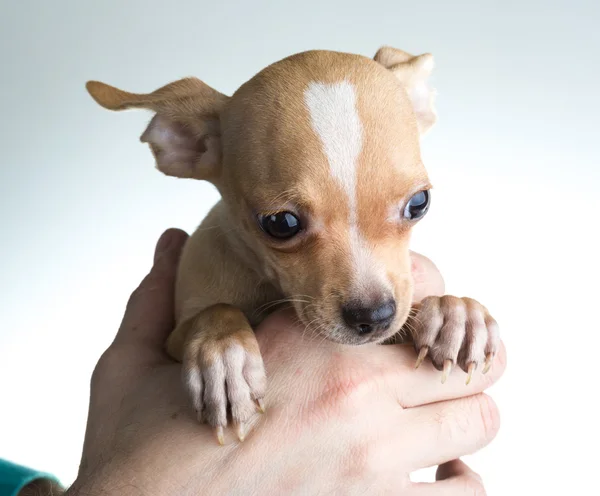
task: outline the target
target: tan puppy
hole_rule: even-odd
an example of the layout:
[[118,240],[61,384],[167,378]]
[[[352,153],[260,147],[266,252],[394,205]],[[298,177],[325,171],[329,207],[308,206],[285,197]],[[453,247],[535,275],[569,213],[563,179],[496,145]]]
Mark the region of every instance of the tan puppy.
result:
[[385,46],[372,59],[358,55],[326,51],[310,51],[291,56],[265,68],[228,97],[192,77],[175,81],[149,94],[134,94],[97,82],[88,82],[87,89],[100,106],[113,110],[144,108],[155,113],[140,141],[150,144],[158,169],[169,176],[209,180],[223,196],[188,241],[182,255],[176,289],[177,326],[167,341],[167,353],[184,364],[186,386],[200,418],[213,427],[221,444],[229,410],[240,440],[245,436],[246,423],[262,404],[266,386],[264,367],[253,329],[277,304],[292,304],[301,320],[316,333],[331,340],[350,345],[387,342],[408,328],[418,353],[417,367],[428,354],[445,379],[455,363],[471,376],[476,367],[488,368],[499,344],[498,326],[484,307],[471,298],[429,297],[414,308],[409,247],[410,230],[428,209],[431,186],[420,156],[420,137],[436,122],[432,91],[426,84],[434,63],[431,54],[416,56]]

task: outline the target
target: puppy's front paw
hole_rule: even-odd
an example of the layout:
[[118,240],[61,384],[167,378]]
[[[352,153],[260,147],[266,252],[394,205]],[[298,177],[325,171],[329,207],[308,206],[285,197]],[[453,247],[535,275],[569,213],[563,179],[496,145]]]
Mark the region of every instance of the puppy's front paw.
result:
[[224,429],[227,425],[227,415],[229,410],[239,440],[243,441],[246,435],[246,423],[257,410],[264,412],[263,399],[266,387],[266,376],[263,362],[255,336],[251,328],[224,334],[212,334],[203,329],[191,336],[187,341],[183,362],[185,381],[200,422],[205,422],[212,426],[220,444],[224,444]]
[[452,296],[426,297],[418,307],[413,326],[413,338],[418,355],[415,367],[419,366],[428,354],[437,370],[443,371],[441,383],[445,382],[453,366],[457,364],[468,374],[466,382],[468,385],[474,371],[482,365],[484,374],[488,372],[499,345],[499,328],[495,320],[484,306],[470,298],[460,298]]

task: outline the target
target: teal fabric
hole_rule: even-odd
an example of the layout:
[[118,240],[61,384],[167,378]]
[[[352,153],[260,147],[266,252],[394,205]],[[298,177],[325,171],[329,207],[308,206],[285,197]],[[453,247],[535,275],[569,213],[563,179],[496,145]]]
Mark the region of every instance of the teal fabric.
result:
[[17,496],[20,490],[28,484],[36,480],[43,479],[52,480],[58,484],[60,482],[53,475],[9,462],[9,461],[0,459],[0,496]]

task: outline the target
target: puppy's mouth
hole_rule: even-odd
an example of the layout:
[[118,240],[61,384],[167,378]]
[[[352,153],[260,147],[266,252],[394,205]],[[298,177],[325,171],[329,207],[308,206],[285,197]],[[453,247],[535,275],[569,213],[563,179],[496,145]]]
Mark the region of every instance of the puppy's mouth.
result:
[[398,309],[395,305],[382,306],[370,312],[362,309],[336,312],[331,317],[326,310],[314,304],[308,305],[299,302],[294,304],[297,315],[309,334],[341,344],[355,346],[371,343],[380,343],[399,333],[407,318],[410,311],[410,306]]

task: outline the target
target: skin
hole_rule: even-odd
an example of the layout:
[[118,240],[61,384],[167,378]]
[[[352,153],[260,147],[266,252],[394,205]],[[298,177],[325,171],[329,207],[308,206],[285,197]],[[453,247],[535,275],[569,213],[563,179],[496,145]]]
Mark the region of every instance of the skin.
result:
[[[181,367],[164,352],[164,341],[173,328],[174,285],[180,250],[188,235],[178,230],[168,230],[158,242],[153,268],[131,296],[117,336],[96,365],[92,380],[88,422],[78,479],[65,493],[72,496],[206,494],[367,494],[438,495],[485,494],[481,479],[458,458],[483,448],[495,437],[499,427],[498,409],[483,391],[499,379],[505,368],[505,351],[502,345],[489,374],[475,376],[469,388],[464,386],[464,377],[451,376],[444,386],[439,381],[439,374],[429,362],[414,370],[415,351],[408,345],[342,347],[326,340],[310,339],[287,310],[275,313],[256,330],[271,386],[266,398],[269,405],[266,415],[256,414],[254,421],[263,425],[240,443],[229,433],[224,448],[215,444],[209,426],[198,424],[180,382]],[[443,282],[428,260],[415,255],[413,269],[420,297],[443,291]],[[439,465],[436,483],[410,483],[409,474],[417,469]]]

